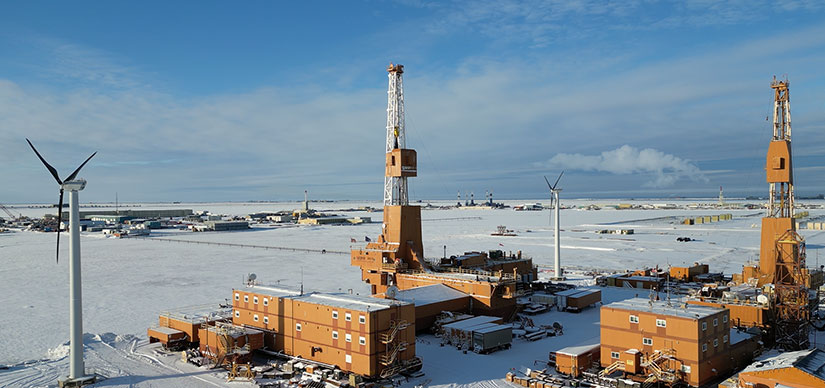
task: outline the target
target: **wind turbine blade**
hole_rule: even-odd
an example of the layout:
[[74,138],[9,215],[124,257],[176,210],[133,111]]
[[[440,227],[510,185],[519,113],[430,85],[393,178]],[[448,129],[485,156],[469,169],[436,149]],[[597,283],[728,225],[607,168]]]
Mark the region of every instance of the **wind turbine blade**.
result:
[[62,221],[62,217],[63,197],[64,191],[61,187],[59,198],[58,217],[57,232],[56,255],[56,263],[59,263],[59,249],[60,229],[60,225]]
[[564,173],[564,171],[562,171],[559,176],[555,182],[552,187],[553,191],[555,189],[562,176]]
[[58,174],[57,170],[48,163],[41,155],[36,149],[30,141],[26,138],[26,140],[30,146],[36,154],[41,161],[53,176],[56,180],[58,184],[62,185],[63,182],[62,182],[58,176]]
[[74,180],[77,175],[79,172],[85,165],[90,159],[96,155],[96,151],[80,165],[69,177],[67,177],[65,181],[69,181]]
[[547,184],[549,189],[551,190],[554,188],[550,185],[549,181],[545,175],[544,178]]

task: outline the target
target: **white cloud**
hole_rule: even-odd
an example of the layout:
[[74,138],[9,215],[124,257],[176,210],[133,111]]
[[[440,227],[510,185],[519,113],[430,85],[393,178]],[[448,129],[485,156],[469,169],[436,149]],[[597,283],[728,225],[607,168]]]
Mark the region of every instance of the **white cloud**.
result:
[[653,179],[646,183],[646,187],[659,188],[671,187],[681,178],[688,178],[694,181],[708,182],[708,180],[700,169],[690,161],[651,148],[639,149],[628,145],[624,145],[614,150],[605,151],[598,155],[591,155],[560,153],[540,165],[550,168],[572,170],[604,172],[615,174],[653,174]]

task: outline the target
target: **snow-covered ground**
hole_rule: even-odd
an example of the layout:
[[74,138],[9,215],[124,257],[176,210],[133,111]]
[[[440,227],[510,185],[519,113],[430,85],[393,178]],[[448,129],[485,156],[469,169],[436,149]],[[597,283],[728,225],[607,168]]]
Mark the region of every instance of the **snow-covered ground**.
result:
[[[357,268],[349,266],[349,255],[297,252],[159,241],[166,238],[229,243],[349,251],[352,238],[362,242],[365,236],[375,237],[380,229],[381,213],[347,212],[346,215],[371,217],[379,223],[349,226],[254,227],[251,231],[198,233],[167,231],[153,232],[152,239],[116,239],[88,233],[82,237],[84,332],[88,333],[87,364],[110,377],[102,386],[209,386],[223,382],[218,376],[184,365],[170,368],[169,364],[151,361],[151,352],[145,351],[146,328],[156,322],[158,311],[183,306],[220,302],[231,296],[231,287],[239,287],[245,275],[254,271],[261,282],[297,285],[303,280],[305,289],[332,291],[352,289],[358,293],[368,293]],[[744,262],[758,258],[760,210],[562,210],[562,266],[622,271],[647,266],[707,262],[713,271],[738,272]],[[29,232],[0,233],[0,305],[5,306],[0,318],[0,364],[14,365],[8,370],[0,370],[0,386],[43,386],[55,383],[56,376],[66,372],[68,244],[61,245],[61,264],[54,264],[54,234]],[[550,211],[524,212],[506,210],[424,210],[422,225],[426,257],[441,257],[445,244],[448,255],[473,250],[500,249],[523,252],[541,266],[552,266],[553,236],[549,221]],[[485,355],[463,354],[451,347],[440,347],[436,338],[424,335],[416,347],[431,385],[467,385],[484,381],[496,386],[510,367],[531,366],[534,360],[546,360],[549,352],[572,345],[598,341],[598,309],[592,309],[579,314],[552,312],[538,316],[536,323],[559,321],[565,326],[565,335],[532,342],[516,342],[512,350]],[[145,205],[140,208],[171,207],[235,214],[295,208],[298,204],[225,204],[203,204]],[[819,252],[825,244],[825,232],[801,230],[808,243],[808,266],[816,265]],[[679,217],[733,213],[734,220],[694,226],[678,224]],[[633,297],[634,290],[602,289],[605,302]],[[380,203],[316,203],[315,208],[336,210]],[[599,235],[595,229],[635,228],[634,235]],[[517,237],[491,237],[498,224],[517,231]],[[14,209],[32,215],[41,215],[49,209]],[[698,240],[686,243],[675,242],[681,235]],[[824,210],[811,210],[812,217],[825,215]],[[586,203],[615,203],[619,201],[590,201]]]

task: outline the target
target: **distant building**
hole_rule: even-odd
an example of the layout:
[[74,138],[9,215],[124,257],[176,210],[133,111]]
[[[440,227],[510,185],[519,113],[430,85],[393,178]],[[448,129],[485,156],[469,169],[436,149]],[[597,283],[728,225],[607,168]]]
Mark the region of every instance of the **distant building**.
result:
[[135,218],[134,216],[122,215],[88,215],[88,219],[92,221],[101,221],[107,223],[121,224],[128,220]]
[[246,221],[205,221],[204,224],[206,230],[217,231],[243,230],[249,229],[249,223]]
[[[79,214],[80,218],[84,219],[88,219],[92,216],[96,215],[100,216],[105,215],[116,215],[129,216],[130,218],[157,218],[184,217],[192,214],[192,209],[169,209],[147,210],[135,210],[125,209],[123,210],[102,210],[80,211]],[[69,215],[69,211],[64,211],[62,217],[68,219]]]

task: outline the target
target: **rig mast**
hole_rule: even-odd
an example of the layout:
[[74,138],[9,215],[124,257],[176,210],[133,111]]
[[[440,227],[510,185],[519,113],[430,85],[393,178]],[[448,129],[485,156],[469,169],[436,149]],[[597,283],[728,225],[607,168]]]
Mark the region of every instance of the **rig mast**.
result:
[[[406,148],[405,135],[404,106],[403,79],[402,80],[403,69],[403,65],[390,63],[387,69],[389,78],[386,135],[386,153],[389,154],[396,150]],[[384,198],[384,206],[398,205],[405,206],[409,205],[408,196],[407,176],[403,176],[385,175]]]
[[796,231],[796,224],[794,218],[794,198],[793,183],[789,86],[787,79],[779,81],[774,77],[771,87],[774,91],[773,136],[768,149],[766,164],[766,179],[770,186],[770,198],[767,215],[763,220],[762,239],[760,257],[760,268],[764,281],[775,283],[774,310],[776,321],[776,342],[779,347],[787,351],[806,349],[810,346],[809,336],[810,312],[808,305],[808,292],[806,281],[809,277],[805,262],[805,241]]

